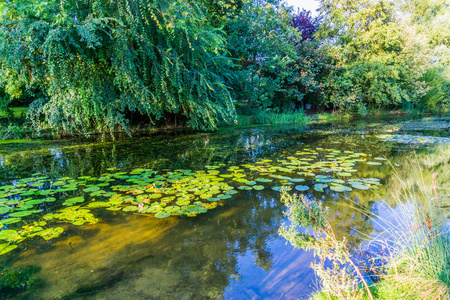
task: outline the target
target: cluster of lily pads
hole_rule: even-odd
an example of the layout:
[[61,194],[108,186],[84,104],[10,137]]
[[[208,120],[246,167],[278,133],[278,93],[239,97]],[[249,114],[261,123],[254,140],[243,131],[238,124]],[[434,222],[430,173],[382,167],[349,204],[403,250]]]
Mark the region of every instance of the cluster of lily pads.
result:
[[[0,186],[0,229],[5,227],[0,233],[0,255],[15,249],[18,243],[32,237],[39,236],[47,240],[58,236],[65,231],[63,227],[49,227],[57,221],[75,225],[94,224],[98,221],[91,210],[101,208],[106,210],[153,214],[157,218],[166,218],[172,215],[183,215],[193,217],[216,207],[220,201],[230,198],[240,190],[250,190],[259,191],[264,190],[267,186],[276,191],[283,189],[294,189],[301,192],[309,190],[311,186],[316,192],[324,192],[327,188],[336,192],[344,192],[359,189],[365,190],[376,188],[381,184],[378,178],[359,178],[355,176],[358,164],[380,165],[385,159],[380,157],[368,160],[369,156],[365,154],[329,149],[317,148],[315,149],[304,149],[286,157],[275,161],[264,159],[255,163],[228,167],[224,164],[205,166],[205,170],[194,171],[190,170],[180,170],[160,172],[150,169],[140,168],[127,172],[117,172],[113,167],[100,177],[84,176],[76,178],[66,177],[54,179],[39,173],[31,177],[13,181],[10,185]],[[15,224],[23,226],[14,229]]]
[[[343,151],[331,149],[324,149],[319,147],[315,149],[305,149],[298,151],[293,155],[275,162],[265,159],[258,162],[254,165],[246,164],[242,166],[258,173],[259,178],[255,181],[262,182],[270,182],[274,180],[280,181],[283,184],[272,187],[273,190],[278,191],[282,189],[291,189],[291,184],[303,183],[308,181],[312,182],[314,191],[323,192],[326,187],[335,192],[345,192],[354,189],[368,190],[369,188],[376,189],[380,184],[379,178],[352,178],[354,173],[357,172],[357,163],[364,163],[370,165],[381,165],[386,159],[381,157],[377,157],[372,160],[367,160],[367,155],[363,153],[355,153],[351,151]],[[302,184],[294,186],[295,190],[303,192],[309,190],[310,186]],[[249,189],[245,186],[241,186],[240,189]],[[276,173],[284,173],[283,175]]]
[[450,144],[450,138],[440,137],[427,136],[409,135],[393,135],[385,134],[383,135],[378,135],[378,139],[379,138],[384,141],[390,141],[407,144]]
[[409,130],[413,131],[420,130],[446,130],[450,129],[450,122],[448,122],[445,118],[443,119],[433,119],[421,121],[409,122],[406,123],[401,126],[401,130]]

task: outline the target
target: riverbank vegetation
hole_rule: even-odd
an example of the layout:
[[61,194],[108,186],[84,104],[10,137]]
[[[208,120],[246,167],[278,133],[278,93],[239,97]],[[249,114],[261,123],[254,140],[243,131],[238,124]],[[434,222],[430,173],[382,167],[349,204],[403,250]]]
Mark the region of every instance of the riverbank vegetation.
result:
[[379,215],[367,212],[374,224],[381,229],[370,241],[356,248],[345,239],[337,237],[327,219],[327,209],[320,202],[284,192],[281,197],[289,209],[286,215],[291,222],[289,226],[285,226],[280,229],[280,234],[290,241],[293,246],[306,249],[314,249],[318,259],[312,266],[319,278],[321,285],[318,292],[311,299],[446,299],[450,297],[450,234],[443,202],[449,189],[435,185],[438,173],[432,173],[431,184],[425,184],[424,178],[417,177],[414,184],[400,180],[402,185],[397,194],[390,196],[396,200],[396,205],[392,208],[386,203],[383,207],[384,213]]
[[251,115],[259,124],[261,115],[289,113],[300,110],[318,112],[330,110],[363,115],[374,109],[394,109],[448,113],[450,93],[450,10],[448,1],[364,1],[322,0],[317,18],[306,11],[295,11],[278,0],[268,1],[234,0],[226,1],[204,0],[188,1],[102,0],[88,1],[84,0],[54,1],[16,0],[0,3],[0,109],[3,113],[13,106],[28,106],[27,119],[33,132],[49,128],[60,132],[86,134],[94,132],[129,131],[134,124],[149,124],[156,127],[174,124],[205,130],[215,129],[223,124],[233,124]]

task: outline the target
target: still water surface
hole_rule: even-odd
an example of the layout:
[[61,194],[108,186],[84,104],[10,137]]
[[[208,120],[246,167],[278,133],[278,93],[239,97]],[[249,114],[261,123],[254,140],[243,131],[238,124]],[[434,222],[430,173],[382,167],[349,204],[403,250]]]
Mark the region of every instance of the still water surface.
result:
[[[94,214],[101,222],[79,226],[64,224],[64,233],[57,238],[46,241],[38,237],[22,242],[20,247],[0,257],[0,262],[9,268],[21,268],[31,265],[40,270],[34,274],[38,283],[29,291],[15,291],[3,294],[2,298],[59,299],[300,299],[308,297],[317,287],[315,275],[309,267],[314,258],[313,253],[294,248],[278,235],[278,229],[285,220],[283,204],[279,200],[279,192],[267,188],[261,191],[240,191],[229,199],[221,200],[218,207],[192,218],[174,216],[164,219],[156,219],[150,214],[94,209]],[[125,172],[137,168],[150,168],[161,171],[181,169],[204,170],[206,165],[222,163],[228,167],[255,163],[262,159],[276,160],[306,149],[327,148],[364,153],[371,157],[385,157],[391,162],[378,165],[363,164],[356,173],[358,177],[379,178],[382,185],[377,191],[354,190],[342,193],[327,190],[320,192],[310,189],[304,193],[323,202],[330,208],[329,220],[340,237],[345,236],[356,246],[378,229],[362,209],[378,214],[389,201],[390,193],[399,188],[399,183],[392,175],[393,166],[406,182],[414,176],[412,170],[421,168],[426,181],[434,171],[440,173],[440,186],[448,185],[450,150],[450,118],[419,119],[397,118],[378,118],[318,125],[262,127],[223,130],[211,133],[168,132],[136,138],[120,137],[115,141],[99,142],[95,140],[59,140],[0,145],[0,184],[5,185],[35,173],[42,173],[54,177],[100,176],[113,166]]]

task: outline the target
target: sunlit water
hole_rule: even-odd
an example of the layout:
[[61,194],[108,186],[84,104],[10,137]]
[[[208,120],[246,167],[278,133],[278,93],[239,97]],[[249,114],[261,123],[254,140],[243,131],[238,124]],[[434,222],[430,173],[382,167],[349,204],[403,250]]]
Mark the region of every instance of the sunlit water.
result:
[[[279,200],[279,192],[267,189],[261,191],[240,191],[230,199],[222,200],[218,207],[196,217],[171,217],[158,220],[151,215],[117,211],[93,210],[100,223],[78,226],[64,225],[64,234],[47,242],[38,237],[21,243],[20,247],[0,257],[1,265],[11,268],[21,268],[31,265],[40,270],[33,275],[38,283],[28,291],[17,290],[1,294],[2,298],[52,299],[56,298],[75,299],[291,299],[306,298],[317,289],[316,277],[309,267],[314,258],[313,253],[294,248],[278,235],[278,229],[285,220],[283,204]],[[393,166],[407,182],[414,166],[423,168],[423,176],[430,177],[433,172],[440,173],[440,184],[448,184],[450,152],[448,118],[419,120],[393,118],[354,121],[320,125],[263,127],[238,129],[227,129],[211,133],[170,132],[137,138],[120,137],[115,141],[100,142],[96,140],[62,140],[0,145],[0,182],[4,185],[15,179],[27,177],[38,172],[57,177],[99,176],[112,166],[127,172],[138,167],[166,170],[184,169],[203,170],[205,165],[221,163],[231,166],[255,162],[262,159],[276,159],[303,149],[320,147],[360,152],[377,157],[387,157],[391,163],[379,165],[365,165],[358,169],[357,176],[379,178],[383,185],[376,191],[355,190],[343,193],[327,190],[323,193],[310,190],[305,193],[330,207],[329,219],[339,236],[346,236],[354,245],[358,245],[378,229],[363,210],[382,214],[391,192],[400,185],[392,176]],[[438,141],[429,142],[418,139],[416,143],[395,140],[383,141],[380,134],[437,137]]]

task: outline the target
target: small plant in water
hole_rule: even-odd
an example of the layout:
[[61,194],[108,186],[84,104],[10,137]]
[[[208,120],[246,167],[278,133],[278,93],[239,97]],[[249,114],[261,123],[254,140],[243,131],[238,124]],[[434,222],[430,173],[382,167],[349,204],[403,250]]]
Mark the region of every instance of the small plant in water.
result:
[[[323,207],[321,203],[316,201],[307,199],[304,195],[291,195],[282,190],[281,199],[289,208],[286,215],[291,223],[289,226],[283,225],[280,229],[280,234],[290,242],[295,247],[302,248],[308,250],[313,250],[320,260],[316,263],[312,263],[312,267],[320,279],[322,286],[322,291],[330,296],[337,297],[340,299],[352,299],[363,297],[363,292],[359,287],[360,282],[364,285],[368,298],[373,299],[370,289],[362,272],[352,258],[351,249],[345,238],[341,240],[338,240],[331,226],[326,219],[327,209]],[[326,266],[329,260],[331,263],[331,268]]]

